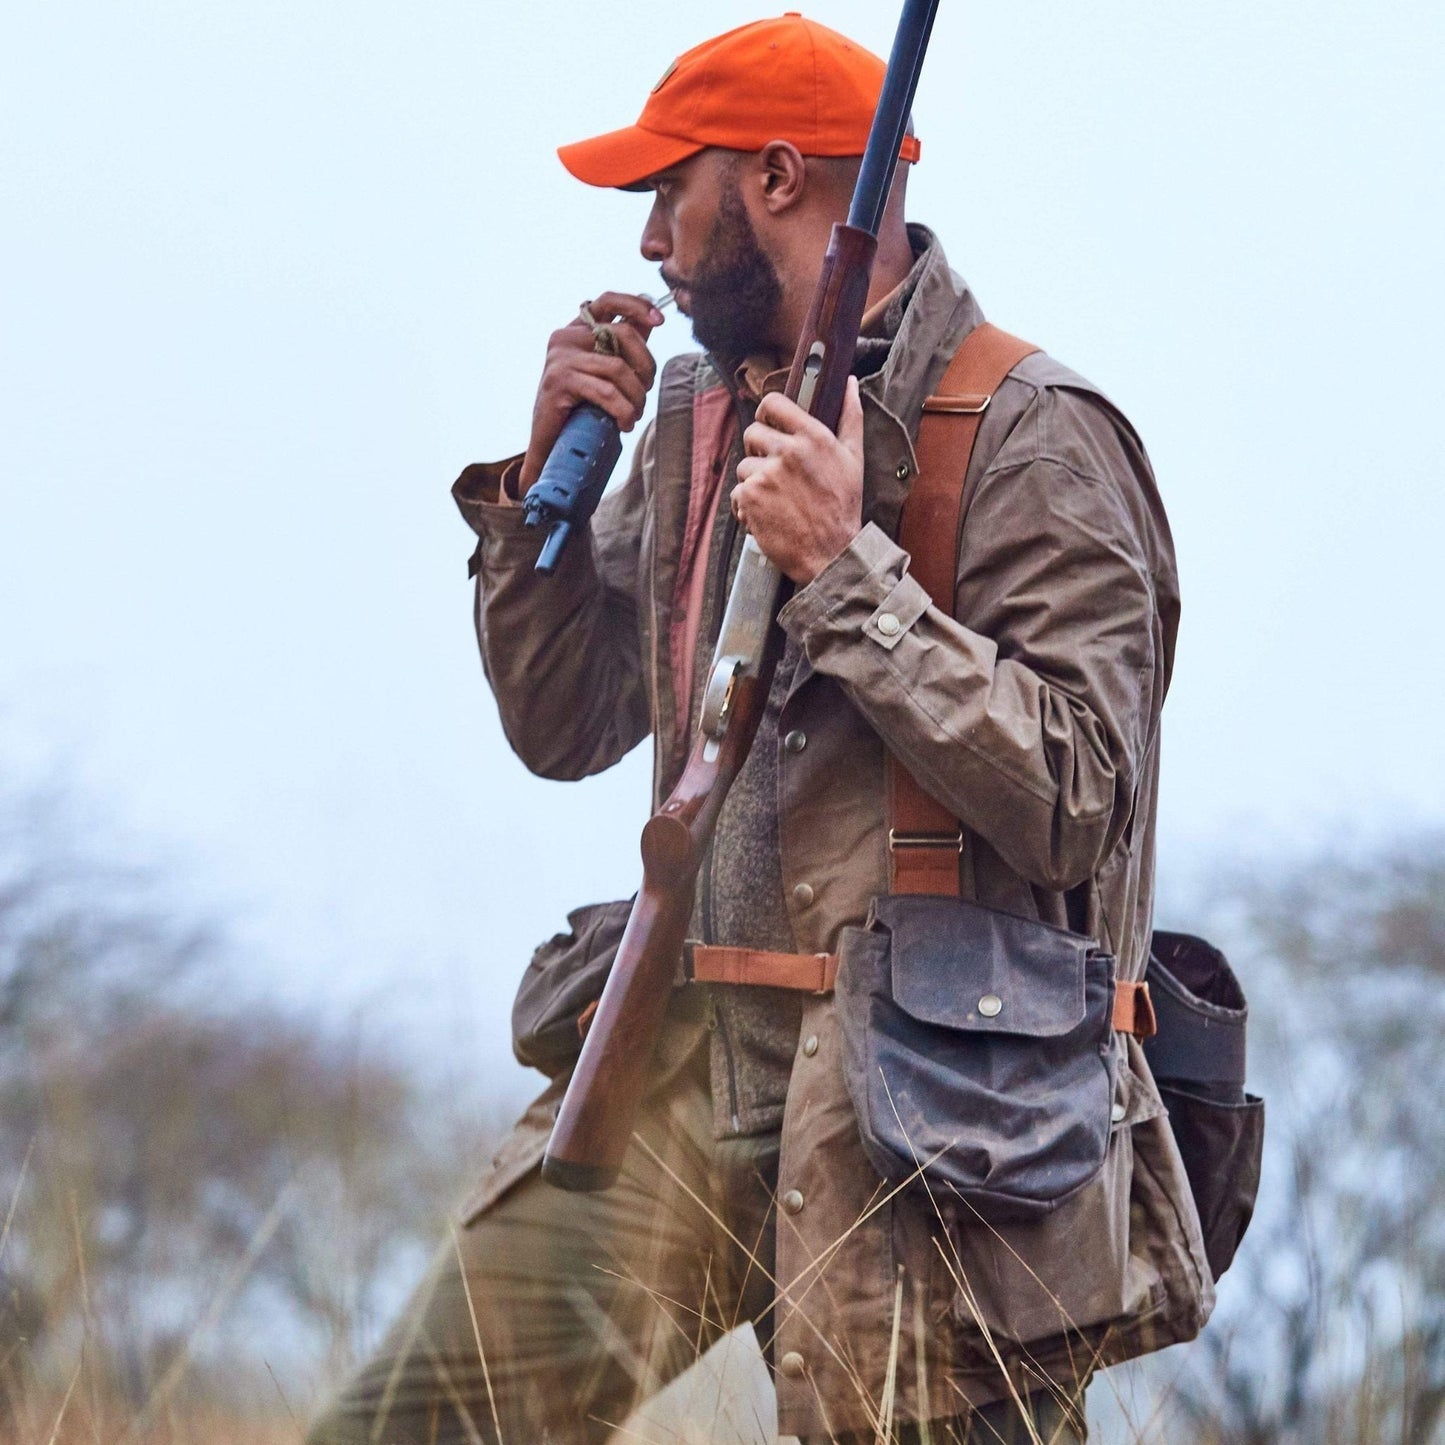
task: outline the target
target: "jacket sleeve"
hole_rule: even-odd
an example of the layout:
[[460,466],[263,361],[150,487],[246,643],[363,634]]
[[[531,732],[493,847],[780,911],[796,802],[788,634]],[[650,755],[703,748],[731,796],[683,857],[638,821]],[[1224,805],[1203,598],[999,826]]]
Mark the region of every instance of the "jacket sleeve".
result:
[[[1096,872],[1128,825],[1139,767],[1152,735],[1162,694],[1159,611],[1149,565],[1148,520],[1136,467],[1148,468],[1103,408],[1084,396],[1042,392],[978,483],[964,519],[954,617],[935,607],[908,569],[909,555],[872,523],[783,610],[782,621],[817,670],[832,676],[918,781],[1027,880],[1055,890],[1069,889]],[[1085,428],[1087,445],[1059,448],[1040,441],[1072,426]]]
[[533,571],[544,533],[525,526],[521,506],[497,501],[498,482],[512,462],[468,466],[452,489],[457,506],[480,539],[471,562],[476,581],[475,624],[483,663],[509,743],[531,772],[566,781],[599,772],[614,764],[650,733],[650,712],[641,657],[636,591],[643,510],[643,476],[653,448],[651,427],[634,452],[632,471],[625,485],[604,495],[586,534],[574,537],[550,579]]

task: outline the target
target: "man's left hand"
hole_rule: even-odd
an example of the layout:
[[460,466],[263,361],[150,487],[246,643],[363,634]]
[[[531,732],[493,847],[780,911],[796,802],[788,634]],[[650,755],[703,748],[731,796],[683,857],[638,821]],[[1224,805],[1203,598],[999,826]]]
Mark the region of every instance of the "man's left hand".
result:
[[807,585],[843,550],[862,528],[863,452],[863,417],[856,378],[849,377],[837,436],[782,394],[768,394],[759,405],[754,423],[744,433],[745,456],[737,468],[738,481],[731,498],[734,513],[773,564],[798,585]]

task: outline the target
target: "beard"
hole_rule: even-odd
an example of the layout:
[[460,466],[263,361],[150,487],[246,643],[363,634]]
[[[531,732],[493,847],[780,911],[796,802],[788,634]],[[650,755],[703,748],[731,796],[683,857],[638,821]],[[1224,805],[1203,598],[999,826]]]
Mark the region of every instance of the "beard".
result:
[[730,371],[749,356],[765,348],[784,293],[777,270],[760,245],[735,182],[724,190],[696,276],[682,282],[689,295],[692,331],[697,342]]

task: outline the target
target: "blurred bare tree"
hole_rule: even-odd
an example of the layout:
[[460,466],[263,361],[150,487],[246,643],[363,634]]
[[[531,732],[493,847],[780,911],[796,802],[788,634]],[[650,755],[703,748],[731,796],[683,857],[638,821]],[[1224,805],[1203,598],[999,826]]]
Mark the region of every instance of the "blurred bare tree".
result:
[[192,922],[145,877],[78,858],[63,835],[65,811],[53,798],[0,799],[0,1276],[0,1436],[30,1395],[54,1396],[86,1361],[81,1399],[99,1439],[108,1433],[94,1416],[109,1407],[134,1415],[161,1388],[214,1398],[250,1392],[267,1369],[309,1391],[317,1373],[333,1373],[355,1354],[434,1244],[460,1181],[483,1153],[488,1123],[437,1105],[403,1064],[254,1001],[226,982],[242,965],[221,930]]
[[1177,1403],[1207,1445],[1426,1445],[1441,1438],[1445,1422],[1445,995],[1445,838],[1427,835],[1355,861],[1319,861],[1271,876],[1257,873],[1222,890],[1211,925],[1229,944],[1252,998],[1251,1074],[1269,1096],[1270,1137],[1260,1212],[1235,1267],[1222,1285],[1219,1311],[1175,1384]]

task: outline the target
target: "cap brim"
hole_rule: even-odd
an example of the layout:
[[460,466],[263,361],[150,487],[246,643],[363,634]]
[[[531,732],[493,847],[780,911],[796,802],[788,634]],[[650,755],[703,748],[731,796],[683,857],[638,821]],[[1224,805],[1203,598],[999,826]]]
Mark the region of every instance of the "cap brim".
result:
[[559,148],[557,153],[564,166],[577,179],[597,187],[635,189],[647,178],[701,151],[706,146],[694,140],[665,135],[634,125]]

